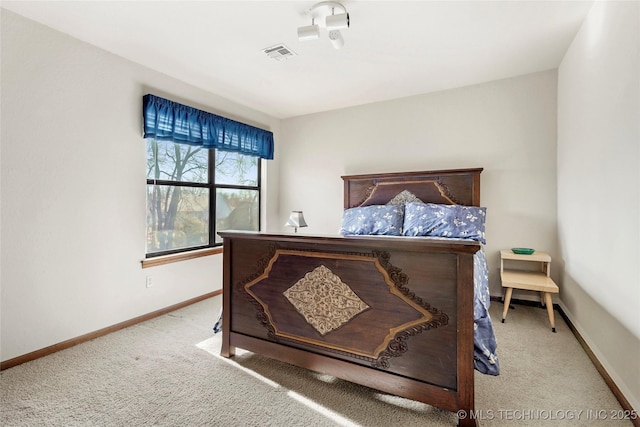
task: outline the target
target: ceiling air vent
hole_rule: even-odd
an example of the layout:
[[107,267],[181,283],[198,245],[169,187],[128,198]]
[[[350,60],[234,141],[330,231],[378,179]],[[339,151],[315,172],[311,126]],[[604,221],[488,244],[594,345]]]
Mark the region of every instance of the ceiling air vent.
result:
[[279,44],[265,49],[263,51],[268,57],[277,60],[285,59],[292,56],[296,55],[295,53],[283,44]]

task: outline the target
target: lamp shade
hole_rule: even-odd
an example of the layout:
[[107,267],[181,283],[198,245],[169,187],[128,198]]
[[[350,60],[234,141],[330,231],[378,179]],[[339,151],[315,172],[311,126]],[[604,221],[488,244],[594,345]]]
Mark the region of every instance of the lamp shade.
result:
[[297,228],[300,227],[307,227],[307,224],[304,218],[303,213],[302,211],[292,211],[285,225],[286,226],[290,227],[294,227],[294,228],[297,233]]

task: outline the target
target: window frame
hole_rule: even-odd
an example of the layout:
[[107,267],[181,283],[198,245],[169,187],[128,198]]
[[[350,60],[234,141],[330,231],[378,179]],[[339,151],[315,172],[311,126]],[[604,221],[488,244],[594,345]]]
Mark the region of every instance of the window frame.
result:
[[[257,161],[257,177],[255,186],[250,185],[228,184],[217,184],[215,181],[215,174],[216,154],[219,149],[207,149],[207,175],[208,183],[165,180],[150,178],[146,178],[146,185],[161,185],[178,187],[199,188],[205,188],[209,190],[209,244],[205,245],[193,246],[150,253],[146,253],[146,243],[145,246],[145,259],[147,260],[158,257],[200,251],[204,249],[219,248],[223,246],[223,242],[217,243],[216,240],[217,231],[216,211],[217,207],[216,202],[217,189],[250,190],[257,191],[258,197],[258,232],[262,227],[261,211],[262,207],[262,194],[261,183],[262,177],[262,158],[258,156],[252,156],[242,153],[236,154],[251,157],[256,157]],[[145,219],[145,229],[147,229],[147,224]],[[179,144],[177,141],[172,143]],[[148,138],[144,138],[146,142]]]

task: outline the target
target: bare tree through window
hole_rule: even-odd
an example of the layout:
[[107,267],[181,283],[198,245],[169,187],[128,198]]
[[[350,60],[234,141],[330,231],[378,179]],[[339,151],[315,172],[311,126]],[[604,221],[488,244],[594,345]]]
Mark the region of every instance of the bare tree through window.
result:
[[221,243],[215,232],[225,229],[259,230],[259,158],[238,153],[205,149],[201,147],[156,140],[148,138],[147,143],[147,228],[146,251],[148,256],[188,249],[211,246]]

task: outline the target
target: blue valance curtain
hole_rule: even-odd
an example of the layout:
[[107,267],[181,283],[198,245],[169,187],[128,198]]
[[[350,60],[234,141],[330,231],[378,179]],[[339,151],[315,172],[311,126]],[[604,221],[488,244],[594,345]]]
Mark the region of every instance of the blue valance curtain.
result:
[[194,108],[152,95],[147,93],[143,99],[144,137],[199,146],[210,149],[217,149],[238,152],[267,159],[273,159],[274,149],[274,141],[272,132],[261,129]]

